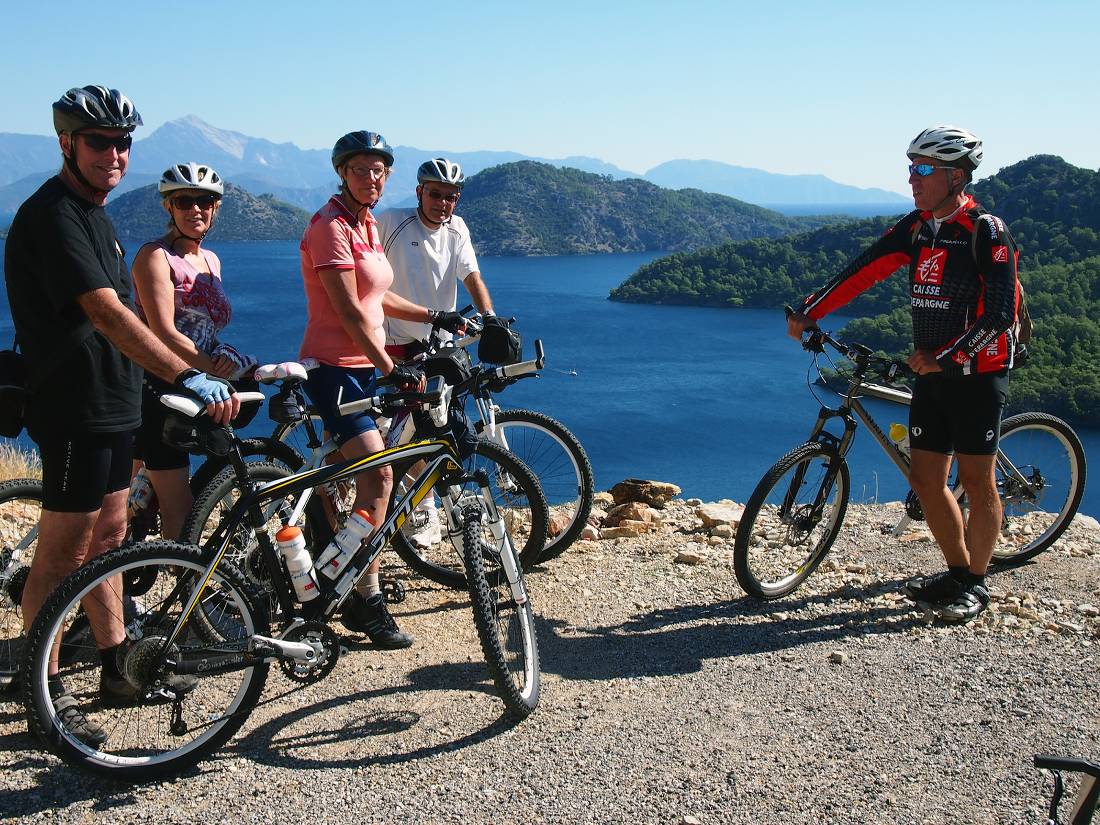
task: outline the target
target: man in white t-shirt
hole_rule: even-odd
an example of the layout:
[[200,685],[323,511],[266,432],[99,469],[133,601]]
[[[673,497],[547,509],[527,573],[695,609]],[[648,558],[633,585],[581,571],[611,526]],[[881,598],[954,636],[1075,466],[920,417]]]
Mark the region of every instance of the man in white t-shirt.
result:
[[[465,221],[453,214],[466,180],[459,165],[444,158],[436,158],[422,163],[417,172],[417,207],[382,211],[377,217],[379,235],[394,274],[391,291],[422,306],[450,313],[456,311],[458,281],[462,282],[477,309],[486,316],[493,315],[491,296],[481,277],[475,251]],[[420,344],[431,332],[431,324],[406,321],[387,316],[385,320],[386,350],[396,361],[405,360],[423,351]],[[434,497],[428,496],[417,509],[413,521],[417,528],[411,537],[413,542],[427,548],[442,540]]]
[[[390,291],[433,310],[454,311],[457,305],[457,287],[460,280],[479,311],[487,315],[493,314],[491,297],[481,277],[475,252],[468,228],[461,218],[453,214],[465,182],[460,166],[441,157],[424,162],[418,169],[417,207],[386,210],[377,217],[379,232],[385,253],[394,271],[394,279]],[[431,325],[386,317],[387,350],[396,359],[413,357],[419,350],[415,343],[427,338]]]

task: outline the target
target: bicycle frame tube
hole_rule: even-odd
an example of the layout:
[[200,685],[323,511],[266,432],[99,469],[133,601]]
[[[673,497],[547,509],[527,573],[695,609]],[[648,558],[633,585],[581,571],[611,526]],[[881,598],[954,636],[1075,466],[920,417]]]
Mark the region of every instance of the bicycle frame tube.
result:
[[[235,530],[247,513],[258,536],[267,537],[263,529],[265,522],[261,504],[279,493],[302,493],[316,486],[345,479],[362,472],[387,466],[405,458],[425,458],[429,463],[408,494],[399,502],[382,526],[374,532],[375,537],[386,537],[380,544],[374,538],[368,545],[372,560],[401,526],[413,508],[439,479],[445,469],[461,469],[460,461],[448,442],[440,440],[416,442],[344,462],[309,470],[260,485],[244,492],[231,509],[229,515],[215,534],[215,550],[202,575],[201,582],[192,592],[171,632],[161,646],[162,652],[167,651],[180,635],[228,549]],[[336,588],[343,586],[345,595],[355,577],[364,566],[355,570],[353,576],[346,573],[337,581]],[[236,471],[247,479],[247,470],[242,460]],[[347,567],[350,573],[359,558],[358,554]]]

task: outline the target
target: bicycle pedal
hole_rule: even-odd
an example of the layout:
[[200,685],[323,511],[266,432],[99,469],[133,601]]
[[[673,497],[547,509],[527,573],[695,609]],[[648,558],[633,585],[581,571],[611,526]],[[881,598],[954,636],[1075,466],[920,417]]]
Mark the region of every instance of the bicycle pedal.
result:
[[393,604],[401,604],[405,599],[407,594],[404,585],[400,582],[392,580],[384,580],[381,584],[381,591],[386,602]]

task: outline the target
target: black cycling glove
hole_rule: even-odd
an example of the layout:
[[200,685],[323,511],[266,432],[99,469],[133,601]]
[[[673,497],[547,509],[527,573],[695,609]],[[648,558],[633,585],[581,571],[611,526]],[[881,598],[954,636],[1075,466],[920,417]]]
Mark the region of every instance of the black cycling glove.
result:
[[423,374],[420,370],[412,366],[406,365],[395,365],[392,371],[388,374],[387,379],[395,386],[401,389],[416,389],[419,385]]
[[446,330],[449,332],[457,334],[461,328],[465,328],[466,320],[458,311],[429,310],[429,315],[431,323],[434,327]]

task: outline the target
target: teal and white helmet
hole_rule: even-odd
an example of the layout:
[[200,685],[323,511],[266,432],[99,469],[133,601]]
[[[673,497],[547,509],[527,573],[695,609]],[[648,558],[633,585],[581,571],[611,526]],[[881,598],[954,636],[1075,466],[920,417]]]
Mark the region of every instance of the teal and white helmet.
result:
[[945,125],[928,128],[919,133],[910,144],[907,154],[910,159],[920,156],[930,157],[965,170],[973,171],[980,165],[983,155],[982,141],[968,130],[955,126]]

